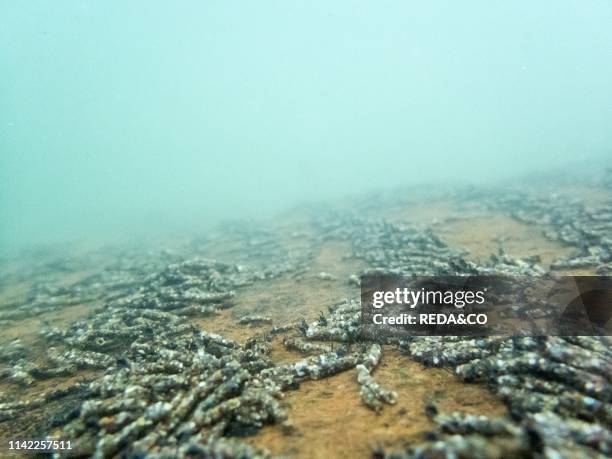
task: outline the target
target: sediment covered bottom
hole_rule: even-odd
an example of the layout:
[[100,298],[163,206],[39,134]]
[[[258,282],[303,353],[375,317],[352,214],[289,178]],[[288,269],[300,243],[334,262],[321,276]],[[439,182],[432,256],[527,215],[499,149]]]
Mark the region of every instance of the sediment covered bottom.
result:
[[265,224],[239,222],[197,239],[124,247],[75,247],[68,251],[42,251],[4,262],[0,288],[0,438],[39,438],[50,434],[71,441],[76,455],[105,457],[236,457],[371,457],[470,457],[602,457],[610,454],[612,409],[610,341],[606,338],[417,338],[377,342],[359,333],[359,275],[370,272],[427,275],[495,273],[528,276],[551,273],[610,274],[612,215],[610,184],[603,179],[555,196],[542,189],[502,190],[454,190],[421,195],[405,192],[322,208],[299,208]]

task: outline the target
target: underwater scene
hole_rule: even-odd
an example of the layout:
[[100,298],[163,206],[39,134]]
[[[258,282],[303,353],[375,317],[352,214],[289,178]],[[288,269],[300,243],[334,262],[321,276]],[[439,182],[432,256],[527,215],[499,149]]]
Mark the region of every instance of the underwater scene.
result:
[[[484,458],[612,458],[612,43],[612,4],[606,1],[428,2],[415,1],[105,2],[67,0],[0,3],[0,458],[384,458],[393,459]],[[445,328],[439,324],[414,332],[368,324],[364,304],[366,280],[383,276],[405,279],[515,279],[496,298],[518,322],[517,330]],[[581,317],[574,309],[564,316],[571,328],[539,333],[536,324],[551,315],[551,294],[533,299],[516,283],[575,278],[600,281]]]

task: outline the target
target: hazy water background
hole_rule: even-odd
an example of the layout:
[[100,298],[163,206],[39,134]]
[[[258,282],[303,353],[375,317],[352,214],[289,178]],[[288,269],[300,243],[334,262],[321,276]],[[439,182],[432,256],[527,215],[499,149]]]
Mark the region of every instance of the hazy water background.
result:
[[555,168],[593,158],[603,161],[612,157],[612,2],[602,0],[498,1],[265,1],[139,2],[103,1],[4,1],[0,1],[0,247],[3,251],[34,242],[94,238],[165,231],[193,231],[229,217],[265,216],[301,200],[324,199],[381,187],[449,180],[494,181],[526,172]]

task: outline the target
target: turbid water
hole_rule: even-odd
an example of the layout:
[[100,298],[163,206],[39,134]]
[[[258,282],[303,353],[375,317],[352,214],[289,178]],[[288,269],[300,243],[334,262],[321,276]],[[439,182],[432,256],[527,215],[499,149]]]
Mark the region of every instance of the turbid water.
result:
[[[0,2],[0,457],[21,455],[39,440],[54,436],[57,455],[100,458],[367,457],[409,458],[608,457],[612,452],[611,340],[605,336],[380,337],[368,333],[360,319],[360,290],[362,275],[443,276],[505,276],[512,279],[556,279],[559,275],[610,276],[612,220],[612,3],[602,0],[426,2],[422,1],[272,1],[97,2]],[[534,306],[545,317],[550,303],[512,296],[512,308],[531,320]]]

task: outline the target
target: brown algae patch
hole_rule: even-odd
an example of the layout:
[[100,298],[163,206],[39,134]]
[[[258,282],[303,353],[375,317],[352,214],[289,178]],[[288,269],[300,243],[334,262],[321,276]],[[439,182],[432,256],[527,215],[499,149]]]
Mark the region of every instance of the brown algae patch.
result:
[[496,254],[501,246],[509,256],[517,257],[540,256],[541,264],[547,267],[556,259],[565,257],[572,253],[575,249],[567,245],[550,240],[543,235],[541,228],[519,222],[510,217],[498,214],[492,214],[484,216],[476,216],[448,222],[435,228],[437,233],[443,241],[453,247],[466,250],[469,258],[476,262],[485,262],[492,254]]
[[[344,299],[359,296],[359,288],[348,283],[348,277],[359,272],[365,265],[361,260],[350,258],[350,244],[342,241],[327,241],[321,245],[311,263],[308,270],[298,276],[287,274],[247,286],[238,290],[233,300],[233,306],[215,315],[196,319],[198,326],[207,331],[219,334],[242,343],[255,334],[269,331],[274,326],[283,326],[297,323],[301,320],[311,321],[316,319],[321,312],[327,313],[328,307]],[[258,314],[272,319],[272,325],[241,325],[237,323],[240,317],[252,314]],[[324,280],[318,277],[321,272],[330,274],[336,279]]]
[[329,378],[302,383],[297,391],[286,392],[285,401],[289,409],[287,425],[266,426],[256,435],[246,440],[253,445],[268,449],[274,454],[298,458],[341,457],[371,457],[372,449],[379,445],[395,448],[399,448],[422,439],[422,435],[433,428],[433,424],[425,413],[425,407],[432,402],[443,412],[459,411],[476,414],[485,413],[492,416],[506,414],[506,409],[503,403],[485,387],[481,385],[463,383],[447,370],[436,368],[426,368],[389,346],[384,349],[383,360],[374,374],[376,381],[386,388],[398,392],[397,404],[385,407],[378,415],[363,404],[361,400],[355,370],[349,370]]

